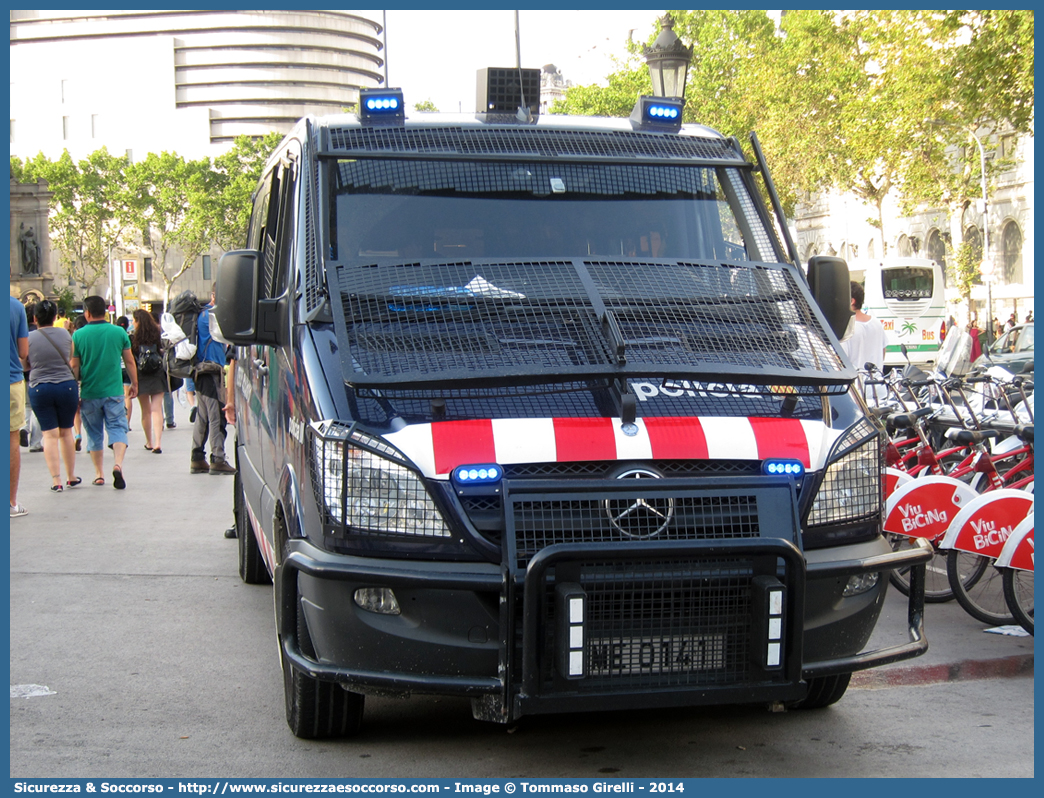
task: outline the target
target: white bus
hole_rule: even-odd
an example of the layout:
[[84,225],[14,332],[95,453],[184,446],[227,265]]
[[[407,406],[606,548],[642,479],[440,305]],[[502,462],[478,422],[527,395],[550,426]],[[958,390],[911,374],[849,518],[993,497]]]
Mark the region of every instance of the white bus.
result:
[[945,318],[945,288],[941,266],[934,260],[922,258],[894,258],[883,261],[854,261],[850,266],[851,280],[864,284],[866,312],[881,321],[886,333],[885,367],[905,365],[906,361],[900,347],[905,343],[910,361],[917,364],[935,363],[944,338]]

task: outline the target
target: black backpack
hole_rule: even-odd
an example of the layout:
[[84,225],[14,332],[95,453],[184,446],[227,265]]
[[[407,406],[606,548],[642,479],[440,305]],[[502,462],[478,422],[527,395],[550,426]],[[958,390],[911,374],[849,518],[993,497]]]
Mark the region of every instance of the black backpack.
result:
[[137,369],[140,376],[149,376],[157,374],[163,370],[164,362],[157,344],[142,344],[139,348],[136,361],[137,365]]
[[[192,291],[187,290],[180,293],[170,304],[169,311],[189,342],[198,345],[197,326],[198,316],[204,305],[200,302]],[[191,359],[178,359],[176,352],[176,344],[167,347],[164,357],[167,372],[171,377],[194,378],[194,373],[198,363],[198,351]]]

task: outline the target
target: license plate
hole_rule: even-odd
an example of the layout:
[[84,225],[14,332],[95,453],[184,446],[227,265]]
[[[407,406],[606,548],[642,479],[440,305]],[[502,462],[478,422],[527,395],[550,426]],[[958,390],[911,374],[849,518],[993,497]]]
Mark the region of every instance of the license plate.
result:
[[650,638],[592,639],[589,644],[589,658],[588,675],[626,675],[680,673],[723,668],[725,664],[725,635],[704,635],[700,636],[675,636]]

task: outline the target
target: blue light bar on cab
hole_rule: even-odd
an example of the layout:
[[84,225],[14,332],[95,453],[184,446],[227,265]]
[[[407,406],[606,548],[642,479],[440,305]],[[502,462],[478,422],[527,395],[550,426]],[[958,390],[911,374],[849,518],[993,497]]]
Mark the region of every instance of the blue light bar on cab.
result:
[[360,89],[359,108],[359,116],[361,121],[372,123],[401,123],[405,117],[404,113],[405,107],[402,89]]
[[669,98],[646,96],[641,96],[635,106],[630,118],[633,125],[640,129],[649,129],[675,132],[681,129],[684,100],[680,98]]
[[803,476],[805,471],[804,466],[800,461],[794,460],[770,459],[764,461],[762,468],[765,474],[773,476],[789,476],[797,478]]
[[499,482],[503,476],[503,469],[495,464],[460,465],[452,470],[451,475],[454,482],[460,485],[487,485]]

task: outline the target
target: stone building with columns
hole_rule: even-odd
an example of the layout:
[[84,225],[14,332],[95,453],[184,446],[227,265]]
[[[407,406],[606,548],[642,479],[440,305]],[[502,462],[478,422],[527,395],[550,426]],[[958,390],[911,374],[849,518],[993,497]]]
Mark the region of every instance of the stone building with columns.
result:
[[1004,322],[1012,312],[1021,322],[1034,306],[1034,138],[1002,132],[983,140],[988,161],[1000,156],[1009,167],[990,176],[985,216],[980,198],[973,202],[958,220],[951,217],[947,209],[925,207],[912,214],[904,216],[893,196],[885,200],[883,229],[872,226],[869,220],[876,217],[876,210],[851,195],[830,192],[810,197],[799,204],[795,215],[796,243],[802,261],[816,254],[837,254],[856,266],[861,261],[897,257],[926,257],[945,265],[963,240],[982,252],[984,241],[988,237],[988,261],[993,267],[993,275],[979,279],[972,288],[970,308],[964,304],[955,285],[946,286],[948,312],[963,324],[973,315],[983,321],[987,315],[987,302],[992,304],[993,316]]

